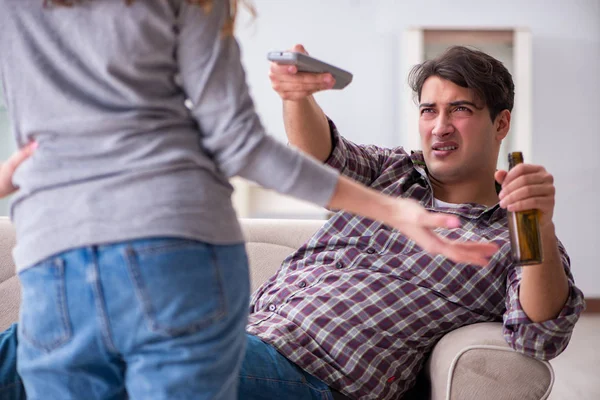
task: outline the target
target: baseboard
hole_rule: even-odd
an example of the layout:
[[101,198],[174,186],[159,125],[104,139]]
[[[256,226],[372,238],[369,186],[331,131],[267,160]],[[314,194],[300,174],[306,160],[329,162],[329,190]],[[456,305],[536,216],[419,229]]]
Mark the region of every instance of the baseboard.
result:
[[586,303],[586,309],[583,313],[590,314],[600,314],[600,298],[587,298],[585,299]]

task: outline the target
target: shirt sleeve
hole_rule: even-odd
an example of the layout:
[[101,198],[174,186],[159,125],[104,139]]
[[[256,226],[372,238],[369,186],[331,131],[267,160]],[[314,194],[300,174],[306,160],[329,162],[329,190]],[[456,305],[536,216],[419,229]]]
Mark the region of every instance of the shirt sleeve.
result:
[[575,324],[584,308],[584,299],[583,294],[575,285],[573,277],[570,271],[570,260],[563,245],[559,241],[558,246],[564,268],[568,278],[569,288],[569,296],[563,308],[555,319],[537,323],[530,320],[524,311],[519,300],[519,289],[522,276],[522,271],[526,266],[513,268],[508,275],[506,305],[506,311],[503,318],[504,330],[504,336],[510,346],[517,351],[542,360],[549,360],[556,357],[567,347]]
[[177,58],[179,66],[182,86],[191,103],[190,110],[200,129],[200,146],[215,163],[220,172],[227,177],[238,175],[271,189],[324,206],[329,202],[340,174],[332,169],[267,135],[256,112],[246,83],[245,72],[241,63],[239,44],[232,35],[224,36],[221,31],[230,10],[228,1],[214,1],[211,11],[205,12],[203,7],[183,2],[179,11]]
[[332,153],[326,161],[326,164],[340,171],[343,175],[369,186],[379,177],[384,166],[392,157],[392,150],[372,145],[359,145],[352,142],[340,135],[333,121],[328,118],[332,142]]

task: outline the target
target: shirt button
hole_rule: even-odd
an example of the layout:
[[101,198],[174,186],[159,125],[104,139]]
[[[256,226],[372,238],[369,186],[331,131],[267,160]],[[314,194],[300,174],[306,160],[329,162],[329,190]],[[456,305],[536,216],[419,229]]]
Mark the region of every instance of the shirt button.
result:
[[338,269],[342,269],[344,267],[342,263],[341,262],[337,262],[335,267]]
[[305,281],[301,281],[299,284],[300,289],[301,288],[305,288],[306,287],[306,283]]
[[268,306],[268,310],[272,312],[276,310],[276,306],[275,304],[271,304]]
[[376,251],[374,249],[370,248],[365,251],[369,254],[374,254]]

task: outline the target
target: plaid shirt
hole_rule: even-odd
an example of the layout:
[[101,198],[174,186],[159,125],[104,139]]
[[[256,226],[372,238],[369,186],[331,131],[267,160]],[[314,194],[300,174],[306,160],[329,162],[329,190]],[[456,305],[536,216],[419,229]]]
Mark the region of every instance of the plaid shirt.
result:
[[277,273],[253,294],[247,331],[273,346],[295,364],[351,398],[362,399],[397,399],[413,385],[433,345],[445,334],[462,326],[487,321],[503,321],[505,339],[517,351],[545,360],[555,357],[567,346],[574,325],[583,309],[583,294],[574,286],[568,254],[559,242],[563,265],[569,278],[570,294],[567,302],[557,318],[543,323],[533,323],[522,310],[518,297],[521,268],[512,264],[506,212],[497,205],[490,207],[474,204],[463,204],[456,208],[434,208],[432,188],[426,173],[422,153],[407,154],[402,148],[389,149],[354,144],[339,136],[334,125],[330,123],[334,146],[332,154],[327,163],[348,176],[388,195],[414,198],[428,209],[458,215],[463,223],[458,229],[437,229],[440,235],[460,241],[484,239],[496,243],[500,248],[485,268],[453,262],[442,256],[428,254],[401,233],[378,222],[343,212],[337,213],[305,244],[285,260]]

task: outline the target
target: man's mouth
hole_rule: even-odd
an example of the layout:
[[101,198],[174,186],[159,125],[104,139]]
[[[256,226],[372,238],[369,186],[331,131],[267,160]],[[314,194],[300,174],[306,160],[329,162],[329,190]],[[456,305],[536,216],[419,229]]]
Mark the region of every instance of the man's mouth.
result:
[[456,150],[459,147],[455,146],[446,146],[444,147],[433,147],[433,150],[442,151]]
[[439,142],[433,143],[432,147],[431,147],[434,152],[446,152],[450,151],[457,150],[459,146],[458,145],[457,143],[449,141],[445,141],[447,142]]

